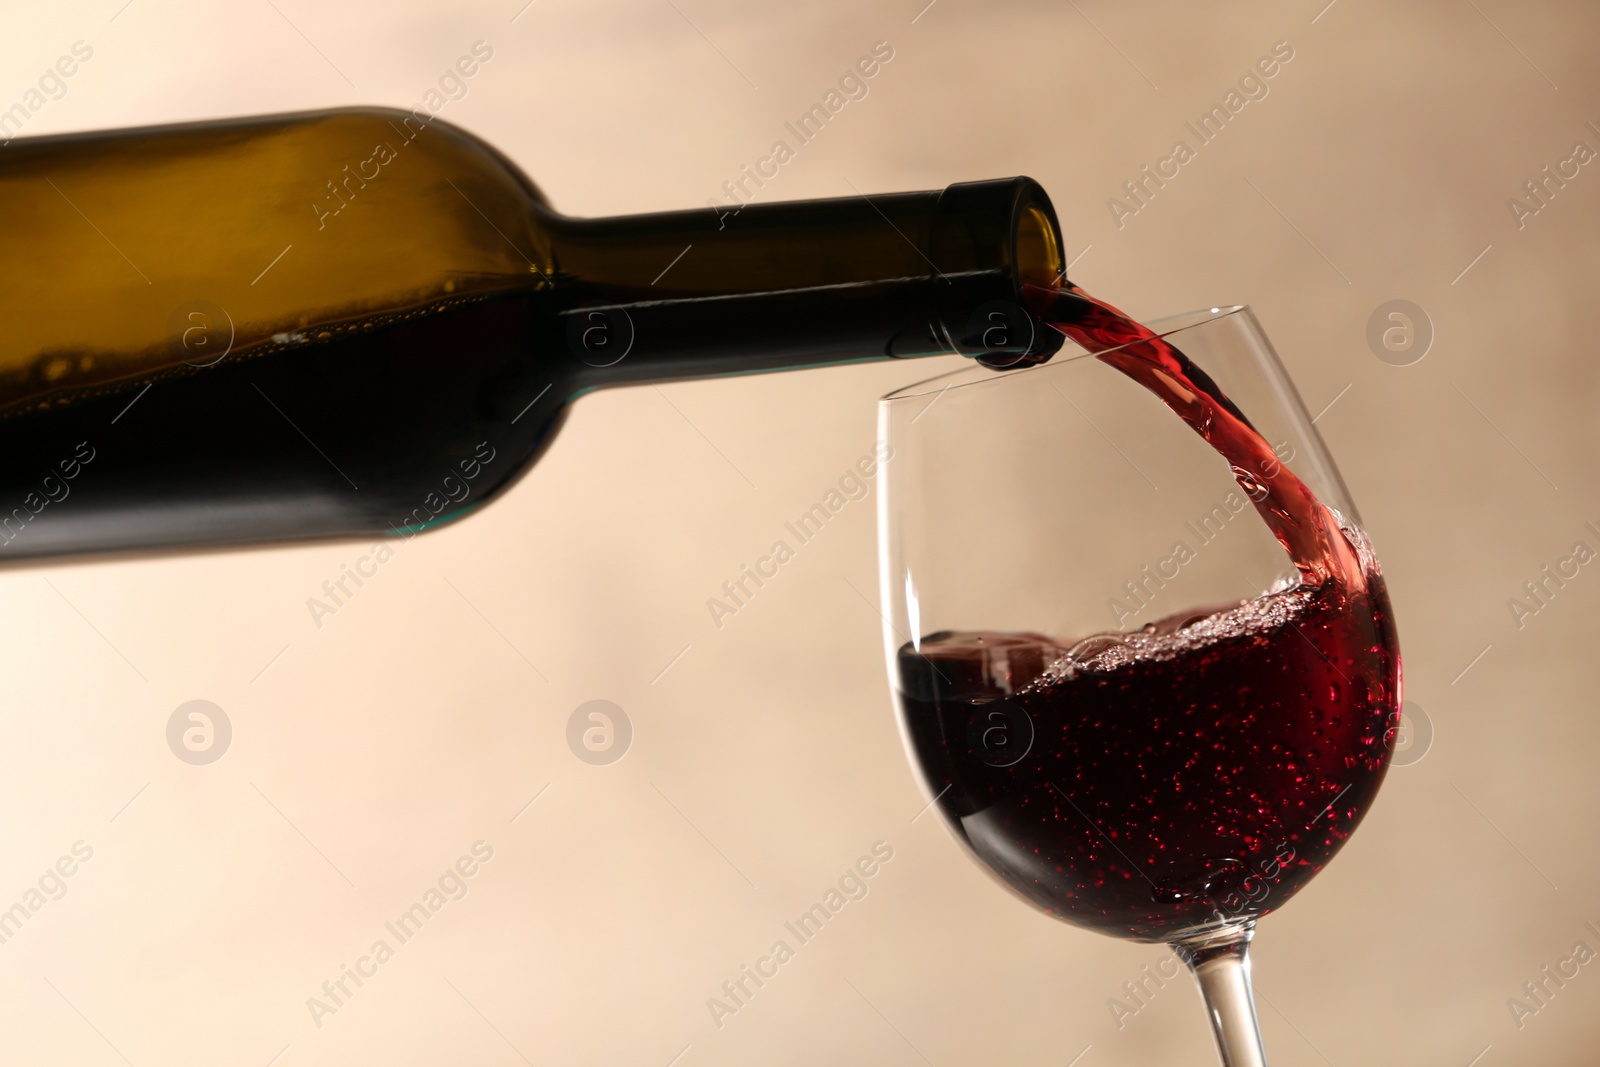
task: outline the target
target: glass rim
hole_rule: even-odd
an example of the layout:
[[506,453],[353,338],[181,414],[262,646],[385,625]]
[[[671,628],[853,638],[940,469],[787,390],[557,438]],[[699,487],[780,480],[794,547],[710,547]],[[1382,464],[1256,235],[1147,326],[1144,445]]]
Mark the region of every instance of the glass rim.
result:
[[[1085,358],[1117,351],[1144,342],[1133,341],[1097,354],[1080,348],[1076,353],[1064,356],[1059,353],[1044,363],[1015,370],[985,367],[974,362],[968,365],[908,384],[883,395],[878,402],[885,405],[951,390],[1020,379],[1033,374],[1059,368]],[[1237,314],[1250,312],[1247,303],[1204,308],[1160,317],[1140,324],[1152,331],[1157,338],[1166,338]],[[963,382],[952,381],[941,386],[937,383],[971,374],[971,380]]]

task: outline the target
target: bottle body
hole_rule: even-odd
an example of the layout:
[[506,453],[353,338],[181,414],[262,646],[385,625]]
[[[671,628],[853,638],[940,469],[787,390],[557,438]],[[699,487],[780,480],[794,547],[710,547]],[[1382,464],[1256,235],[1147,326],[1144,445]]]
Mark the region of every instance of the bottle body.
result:
[[[507,486],[545,448],[573,398],[599,386],[951,351],[980,307],[1015,297],[1022,282],[1058,268],[1059,244],[1047,198],[1023,178],[1004,188],[761,207],[732,220],[709,210],[620,219],[570,220],[552,211],[532,184],[488,145],[425,114],[367,109],[12,142],[0,167],[0,193],[12,211],[0,252],[6,335],[0,344],[0,560],[328,537],[402,535],[461,516]],[[1027,323],[1009,323],[1007,352],[1048,349]]]

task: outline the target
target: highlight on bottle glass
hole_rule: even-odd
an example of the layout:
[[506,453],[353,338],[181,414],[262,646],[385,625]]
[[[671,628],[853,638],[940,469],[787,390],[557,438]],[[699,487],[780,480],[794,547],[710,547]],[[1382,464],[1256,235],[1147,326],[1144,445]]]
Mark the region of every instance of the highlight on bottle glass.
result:
[[900,731],[918,781],[954,838],[1005,888],[1050,916],[1117,938],[1171,944],[1197,976],[1226,1065],[1265,1063],[1249,983],[1248,947],[1258,920],[1285,905],[1342,848],[1373,802],[1390,762],[1401,702],[1398,642],[1381,571],[1349,494],[1261,326],[1247,307],[1214,308],[1141,327],[1108,308],[1061,299],[1043,318],[1076,340],[1046,365],[1000,373],[975,365],[895,391],[880,402],[880,435],[893,449],[880,477],[879,534],[886,651]]

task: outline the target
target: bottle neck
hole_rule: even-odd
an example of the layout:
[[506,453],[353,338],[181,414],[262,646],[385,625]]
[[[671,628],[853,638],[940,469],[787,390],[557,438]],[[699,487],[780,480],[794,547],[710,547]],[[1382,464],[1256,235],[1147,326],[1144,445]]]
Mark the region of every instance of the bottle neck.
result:
[[768,204],[589,220],[550,217],[539,220],[549,237],[560,337],[549,339],[576,357],[579,387],[716,376],[959,352],[999,365],[1040,361],[1061,346],[1062,335],[1041,325],[1025,308],[1023,285],[1052,285],[1063,273],[1059,227],[1046,193],[1029,178],[956,184],[945,190]]

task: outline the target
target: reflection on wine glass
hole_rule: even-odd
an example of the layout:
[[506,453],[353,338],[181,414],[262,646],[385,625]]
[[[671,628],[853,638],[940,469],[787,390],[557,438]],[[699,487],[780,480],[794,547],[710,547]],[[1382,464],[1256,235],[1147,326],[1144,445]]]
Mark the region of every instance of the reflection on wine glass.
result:
[[974,366],[893,393],[880,404],[881,435],[893,448],[880,481],[880,558],[890,668],[903,738],[922,785],[956,838],[1007,888],[1053,917],[1123,939],[1169,943],[1198,977],[1225,1065],[1265,1064],[1249,983],[1248,948],[1257,920],[1285,903],[1338,852],[1369,807],[1388,767],[1400,706],[1400,659],[1384,582],[1347,491],[1259,324],[1247,308],[1213,309],[1143,328],[1071,290],[1038,296],[1044,318],[1096,353],[1064,351],[1047,365],[1001,373]]

